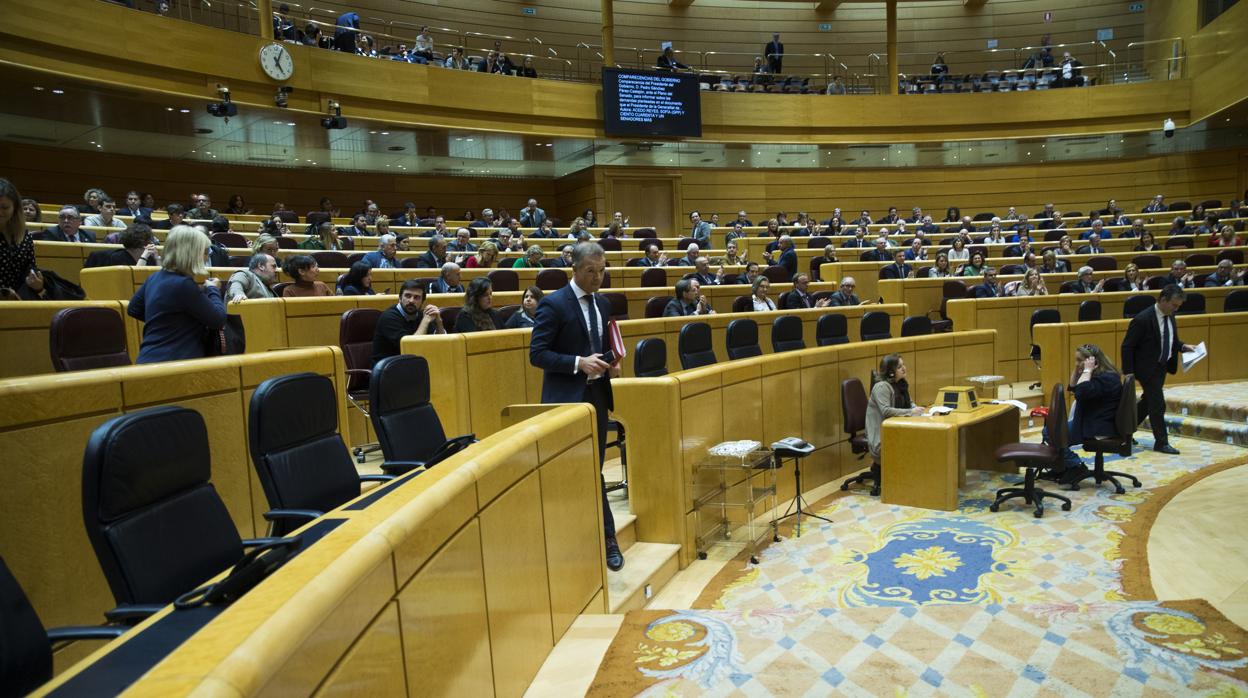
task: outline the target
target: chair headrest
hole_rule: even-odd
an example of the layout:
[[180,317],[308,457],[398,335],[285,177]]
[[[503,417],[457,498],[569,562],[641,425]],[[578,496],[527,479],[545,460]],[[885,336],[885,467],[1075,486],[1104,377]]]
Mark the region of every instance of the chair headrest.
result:
[[109,420],[94,431],[85,450],[83,484],[85,513],[104,522],[113,521],[129,513],[183,491],[208,482],[211,476],[211,461],[207,431],[202,416],[194,410],[175,406],[163,406],[122,415]]
[[251,399],[249,413],[249,439],[253,455],[275,452],[337,431],[337,400],[332,382],[329,378],[308,372],[270,378],[259,385]]
[[373,411],[384,414],[407,408],[430,403],[430,380],[427,360],[422,356],[400,354],[382,359],[373,367],[370,383],[370,406]]

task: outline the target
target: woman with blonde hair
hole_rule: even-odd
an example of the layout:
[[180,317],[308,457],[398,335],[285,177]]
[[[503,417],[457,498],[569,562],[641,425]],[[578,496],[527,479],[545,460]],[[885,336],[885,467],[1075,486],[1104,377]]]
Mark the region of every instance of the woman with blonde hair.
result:
[[476,254],[468,257],[464,266],[467,268],[490,268],[496,265],[499,255],[497,243],[490,241],[486,241],[481,244]]
[[278,252],[280,249],[280,245],[276,237],[267,233],[260,233],[252,243],[251,246],[254,253],[262,253],[267,254],[278,260]]
[[776,310],[776,304],[768,296],[770,285],[770,280],[765,276],[760,274],[752,283],[752,300],[753,310],[759,312]]
[[934,264],[929,274],[929,278],[942,278],[954,276],[950,266],[949,255],[943,251],[937,254]]
[[1128,264],[1124,270],[1124,276],[1122,285],[1116,290],[1123,291],[1143,291],[1147,290],[1147,279],[1141,274],[1138,266],[1133,262]]
[[1026,271],[1022,280],[1010,283],[1013,288],[1006,288],[1006,295],[1013,296],[1031,296],[1048,295],[1047,288],[1037,268],[1031,268]]
[[127,310],[129,315],[144,322],[142,340],[136,364],[199,358],[205,357],[205,335],[207,330],[220,330],[226,323],[226,311],[218,278],[209,278],[200,285],[196,279],[207,275],[206,260],[210,242],[207,236],[195,227],[175,226],[165,240],[161,270],[150,276],[132,297]]
[[309,250],[325,250],[334,251],[342,249],[339,244],[337,230],[331,221],[326,221],[321,223],[317,226],[315,235],[311,234],[298,246],[302,249]]

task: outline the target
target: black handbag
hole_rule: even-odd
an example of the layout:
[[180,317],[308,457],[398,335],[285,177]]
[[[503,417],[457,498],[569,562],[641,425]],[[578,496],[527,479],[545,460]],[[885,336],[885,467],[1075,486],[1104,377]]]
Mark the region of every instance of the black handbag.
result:
[[205,338],[205,357],[241,354],[245,353],[245,332],[242,318],[238,315],[227,315],[225,325],[220,329],[206,329]]

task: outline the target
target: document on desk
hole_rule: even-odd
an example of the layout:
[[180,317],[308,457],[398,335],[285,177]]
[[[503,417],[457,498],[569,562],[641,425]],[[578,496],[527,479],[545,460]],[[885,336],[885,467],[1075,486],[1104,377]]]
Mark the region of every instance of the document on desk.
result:
[[1191,367],[1203,360],[1207,355],[1206,343],[1202,342],[1195,346],[1193,351],[1189,352],[1182,352],[1181,357],[1182,368],[1184,372],[1189,371]]
[[952,412],[952,409],[943,405],[933,405],[927,411],[924,416],[932,416],[948,414]]
[[990,400],[988,404],[1007,404],[1015,407],[1022,412],[1026,413],[1028,410],[1027,406],[1023,402],[1016,400],[1008,399],[1006,400]]

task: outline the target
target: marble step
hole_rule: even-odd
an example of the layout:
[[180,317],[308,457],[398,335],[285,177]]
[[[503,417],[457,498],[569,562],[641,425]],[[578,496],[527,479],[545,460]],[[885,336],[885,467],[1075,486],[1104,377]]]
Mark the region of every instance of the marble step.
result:
[[635,542],[625,552],[626,565],[618,572],[608,572],[608,587],[609,613],[616,614],[643,608],[649,598],[660,591],[671,579],[679,569],[678,554],[680,545],[659,543]]

